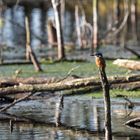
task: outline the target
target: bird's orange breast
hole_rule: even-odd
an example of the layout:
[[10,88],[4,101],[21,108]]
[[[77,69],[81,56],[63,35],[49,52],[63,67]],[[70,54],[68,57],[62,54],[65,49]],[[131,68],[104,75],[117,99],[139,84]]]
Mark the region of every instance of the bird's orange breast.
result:
[[101,68],[105,68],[106,66],[104,59],[99,57],[96,57],[95,60],[97,67]]

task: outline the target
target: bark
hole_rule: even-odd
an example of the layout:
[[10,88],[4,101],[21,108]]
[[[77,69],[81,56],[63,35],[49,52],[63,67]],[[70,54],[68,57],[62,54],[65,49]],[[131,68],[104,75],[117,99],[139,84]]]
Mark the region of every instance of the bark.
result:
[[123,59],[118,59],[114,61],[113,64],[115,64],[121,67],[127,68],[131,70],[140,70],[140,61],[129,60],[125,59],[127,60]]

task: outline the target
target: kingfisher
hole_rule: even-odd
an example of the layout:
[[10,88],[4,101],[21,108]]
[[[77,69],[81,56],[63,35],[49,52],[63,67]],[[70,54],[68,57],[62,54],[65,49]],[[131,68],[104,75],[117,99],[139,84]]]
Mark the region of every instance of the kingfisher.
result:
[[95,56],[95,61],[96,65],[99,69],[101,76],[101,77],[109,86],[108,81],[105,71],[106,65],[106,64],[102,54],[103,53],[97,52],[92,55]]
[[96,52],[96,54],[95,52],[93,56],[95,56],[95,61],[96,65],[100,70],[104,71],[106,66],[105,60],[104,59],[102,53],[98,52]]

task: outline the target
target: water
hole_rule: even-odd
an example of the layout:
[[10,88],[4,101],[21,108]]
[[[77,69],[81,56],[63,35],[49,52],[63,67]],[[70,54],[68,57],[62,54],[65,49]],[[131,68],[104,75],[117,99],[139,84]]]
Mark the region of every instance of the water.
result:
[[[23,140],[27,139],[34,140],[42,140],[46,139],[51,140],[104,140],[103,132],[104,128],[104,111],[103,107],[104,107],[102,99],[92,99],[91,97],[83,96],[74,96],[70,97],[65,97],[64,102],[64,107],[61,114],[61,122],[63,125],[63,127],[58,127],[51,126],[46,123],[55,123],[55,115],[56,105],[58,102],[59,97],[46,99],[42,99],[26,101],[19,103],[7,111],[12,114],[16,114],[16,116],[21,116],[29,119],[39,123],[24,123],[20,122],[14,123],[13,128],[13,133],[10,132],[9,121],[0,121],[0,132],[1,140]],[[138,100],[132,100],[135,104],[134,109],[128,117],[129,111],[130,110],[126,110],[125,107],[124,100],[120,100],[112,99],[112,128],[114,140],[126,140],[130,139],[137,140],[139,139],[140,135],[139,131],[131,129],[125,126],[124,123],[131,118],[138,117],[140,114],[139,109],[140,111]],[[84,131],[78,131],[82,129]],[[99,134],[96,132],[100,132]],[[77,130],[72,129],[78,129]]]

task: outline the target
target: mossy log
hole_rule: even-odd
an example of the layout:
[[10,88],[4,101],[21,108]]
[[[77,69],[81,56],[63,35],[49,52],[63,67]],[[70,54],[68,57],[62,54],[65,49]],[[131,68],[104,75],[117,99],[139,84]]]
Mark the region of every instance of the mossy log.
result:
[[[92,88],[97,90],[101,89],[101,84],[99,80],[99,78],[92,77],[89,77],[85,78],[79,78],[73,79],[69,78],[64,79],[60,79],[53,82],[46,81],[48,80],[44,78],[43,80],[39,78],[32,79],[32,80],[20,78],[15,80],[15,81],[13,80],[16,84],[12,86],[13,85],[5,87],[2,85],[6,84],[6,82],[10,83],[10,81],[8,81],[8,79],[4,81],[4,79],[0,84],[1,85],[0,92],[0,96],[9,95],[9,94],[24,93],[35,91],[35,92],[52,91],[52,92],[57,91],[66,90],[70,90],[75,89],[73,90],[78,90],[81,88],[89,87],[91,90]],[[123,77],[109,77],[109,82],[111,86],[111,88],[118,88],[122,89],[124,88],[129,90],[139,89],[140,89],[140,75],[133,75],[135,76]],[[10,78],[11,82],[13,81]]]

